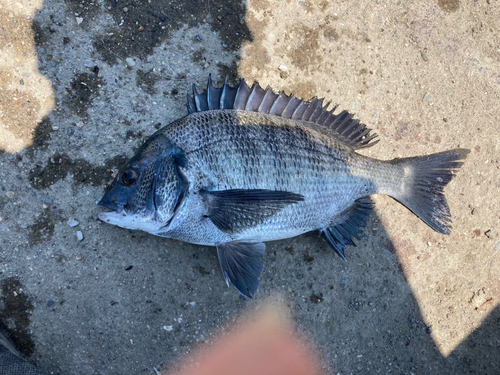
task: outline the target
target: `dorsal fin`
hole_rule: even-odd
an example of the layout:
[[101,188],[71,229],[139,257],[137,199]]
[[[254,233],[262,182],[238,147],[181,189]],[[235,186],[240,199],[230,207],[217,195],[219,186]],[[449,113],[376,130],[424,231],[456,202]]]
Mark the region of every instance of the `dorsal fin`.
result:
[[353,115],[344,110],[338,114],[332,113],[337,109],[337,105],[328,111],[329,103],[323,106],[323,99],[315,98],[310,102],[299,99],[294,96],[288,96],[283,91],[276,93],[268,86],[264,91],[257,81],[250,88],[243,78],[237,88],[229,86],[227,76],[223,88],[214,88],[210,74],[208,81],[207,91],[201,94],[197,92],[195,85],[193,85],[193,97],[187,95],[187,107],[189,113],[220,109],[236,109],[257,112],[279,116],[289,119],[300,120],[306,122],[308,126],[328,133],[354,149],[366,148],[378,143],[377,134],[371,134],[371,129],[357,120],[353,119]]

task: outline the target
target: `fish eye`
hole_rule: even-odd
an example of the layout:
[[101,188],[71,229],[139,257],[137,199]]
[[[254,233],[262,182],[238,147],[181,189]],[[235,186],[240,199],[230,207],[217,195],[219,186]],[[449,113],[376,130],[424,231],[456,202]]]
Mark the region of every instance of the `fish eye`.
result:
[[124,171],[121,176],[121,181],[125,186],[129,186],[133,184],[137,181],[137,174],[133,169],[129,169],[125,171]]

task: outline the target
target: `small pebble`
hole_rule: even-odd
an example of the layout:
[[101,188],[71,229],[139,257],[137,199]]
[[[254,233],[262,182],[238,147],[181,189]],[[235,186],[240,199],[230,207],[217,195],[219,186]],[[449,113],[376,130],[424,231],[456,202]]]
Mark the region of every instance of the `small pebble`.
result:
[[86,58],[88,59],[85,59],[84,63],[85,67],[92,68],[94,65],[93,60],[90,58]]
[[199,43],[202,39],[200,35],[196,35],[195,37],[196,41],[199,41]]
[[278,68],[280,70],[284,72],[287,72],[288,70],[287,66],[284,64],[280,64]]
[[79,17],[77,17],[76,20],[77,25],[79,25],[83,22],[83,18]]
[[431,93],[428,92],[424,95],[423,100],[425,102],[431,102],[433,101],[433,97]]
[[83,233],[81,231],[77,231],[76,234],[78,241],[82,241],[83,239]]
[[47,307],[50,307],[54,306],[55,302],[53,301],[55,300],[49,299],[47,303]]
[[12,199],[14,197],[15,193],[12,191],[7,191],[5,195],[10,199]]
[[425,52],[421,52],[421,56],[424,61],[428,61],[428,57]]
[[427,242],[428,246],[431,247],[432,245],[432,243],[431,242]]
[[139,33],[140,32],[144,31],[144,27],[142,26],[141,25],[138,29]]
[[167,331],[172,331],[173,327],[174,326],[163,326],[163,329]]
[[3,217],[0,217],[0,222],[4,221],[3,220]]
[[225,50],[226,49],[230,46],[227,44],[223,43],[222,46]]
[[82,254],[80,253],[79,252],[76,256],[77,259],[80,260],[83,258]]
[[85,124],[81,121],[77,123],[76,126],[79,127],[83,127],[84,125]]
[[73,219],[69,219],[71,220],[68,220],[67,224],[71,227],[74,227],[78,225],[79,223],[79,222]]
[[130,57],[126,59],[126,64],[127,62],[128,67],[132,68],[133,67],[136,65],[135,61],[131,58]]
[[126,7],[124,7],[123,10],[124,13],[127,13],[128,12],[128,8]]

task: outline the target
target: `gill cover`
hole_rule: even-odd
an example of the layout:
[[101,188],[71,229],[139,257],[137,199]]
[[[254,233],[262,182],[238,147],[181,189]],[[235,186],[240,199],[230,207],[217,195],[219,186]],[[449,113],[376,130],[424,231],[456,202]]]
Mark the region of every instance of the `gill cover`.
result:
[[[154,221],[164,225],[173,217],[175,210],[180,203],[188,185],[187,181],[180,168],[187,168],[187,161],[181,149],[175,145],[167,138],[161,134],[154,134],[138,151],[118,173],[115,179],[97,205],[124,215],[135,215],[135,220],[146,221]],[[135,229],[128,223],[127,228]],[[113,222],[119,220],[118,216]]]

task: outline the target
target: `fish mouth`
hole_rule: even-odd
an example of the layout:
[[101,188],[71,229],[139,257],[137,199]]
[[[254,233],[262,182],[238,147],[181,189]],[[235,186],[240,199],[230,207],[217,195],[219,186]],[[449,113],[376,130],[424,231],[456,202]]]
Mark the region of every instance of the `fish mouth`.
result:
[[97,204],[98,206],[108,210],[108,211],[100,213],[98,216],[99,220],[109,223],[111,218],[123,212],[125,206],[122,204],[117,203],[103,197]]
[[111,211],[119,212],[123,211],[124,207],[124,205],[119,203],[114,202],[113,200],[105,199],[105,197],[104,197],[99,201],[98,200],[97,205],[100,207],[107,209]]
[[124,224],[124,220],[129,219],[134,215],[128,215],[126,211],[123,210],[125,206],[116,204],[111,202],[111,203],[106,202],[101,200],[97,205],[101,207],[107,210],[107,211],[99,213],[98,218],[101,221],[113,225],[115,225],[129,229],[136,229]]

